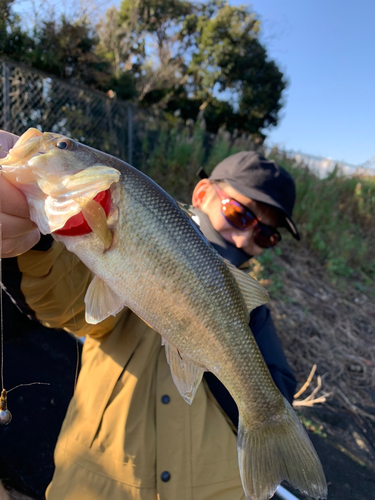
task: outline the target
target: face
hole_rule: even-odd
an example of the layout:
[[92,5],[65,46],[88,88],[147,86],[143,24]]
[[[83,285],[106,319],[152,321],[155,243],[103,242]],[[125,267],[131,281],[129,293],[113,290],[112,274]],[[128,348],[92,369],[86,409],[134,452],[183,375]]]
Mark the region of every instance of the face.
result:
[[[230,224],[222,214],[222,207],[221,200],[214,187],[206,178],[197,185],[193,195],[193,206],[199,208],[207,214],[213,227],[224,239],[252,256],[258,256],[265,250],[254,242],[254,235],[255,227],[251,227],[245,230],[241,230],[237,229]],[[267,205],[252,200],[241,194],[229,185],[222,182],[218,184],[228,197],[232,198],[251,210],[260,221],[276,229],[281,223],[280,217],[278,211]]]

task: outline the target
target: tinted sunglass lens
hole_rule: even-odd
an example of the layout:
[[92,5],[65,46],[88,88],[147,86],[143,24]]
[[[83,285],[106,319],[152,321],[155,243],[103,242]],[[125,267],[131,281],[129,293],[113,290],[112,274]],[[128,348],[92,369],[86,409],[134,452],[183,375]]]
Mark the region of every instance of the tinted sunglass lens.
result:
[[270,248],[275,246],[281,239],[281,235],[276,231],[270,228],[264,226],[260,227],[258,225],[258,230],[254,237],[254,242],[262,248]]
[[223,213],[226,218],[230,224],[239,229],[242,230],[246,229],[256,224],[256,220],[254,216],[249,211],[245,210],[243,206],[234,200],[231,200],[223,205]]

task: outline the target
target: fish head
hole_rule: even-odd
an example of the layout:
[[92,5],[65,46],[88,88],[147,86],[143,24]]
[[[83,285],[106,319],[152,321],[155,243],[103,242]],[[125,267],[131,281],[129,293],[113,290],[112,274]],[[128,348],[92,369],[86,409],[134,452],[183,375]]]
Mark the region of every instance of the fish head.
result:
[[[47,132],[42,132],[35,128],[30,128],[23,134],[20,137],[8,154],[1,162],[4,172],[7,174],[14,172],[14,178],[17,177],[20,184],[26,184],[33,180],[32,175],[42,177],[51,177],[55,174],[58,175],[65,172],[75,173],[85,168],[91,167],[95,161],[90,148],[68,137],[59,134]],[[25,171],[31,174],[27,175]]]
[[110,190],[111,186],[119,181],[120,173],[117,169],[111,167],[96,154],[94,150],[68,137],[58,134],[47,132],[43,133],[32,127],[21,136],[5,158],[0,160],[2,174],[25,194],[30,208],[30,217],[37,225],[42,234],[49,234],[64,228],[69,220],[78,215],[82,217],[81,213],[83,208],[92,202],[99,194]]

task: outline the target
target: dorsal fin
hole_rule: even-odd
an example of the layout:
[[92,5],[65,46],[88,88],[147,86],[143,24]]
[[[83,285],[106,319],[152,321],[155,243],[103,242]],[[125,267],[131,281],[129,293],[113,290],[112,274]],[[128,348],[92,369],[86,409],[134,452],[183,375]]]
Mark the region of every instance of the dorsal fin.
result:
[[189,204],[188,206],[187,204],[176,200],[176,202],[180,209],[191,219],[196,215],[190,210]]
[[247,309],[249,313],[255,308],[268,302],[269,300],[269,295],[266,289],[255,279],[251,276],[245,272],[239,269],[232,264],[226,260],[224,260],[229,269],[236,280],[242,293]]

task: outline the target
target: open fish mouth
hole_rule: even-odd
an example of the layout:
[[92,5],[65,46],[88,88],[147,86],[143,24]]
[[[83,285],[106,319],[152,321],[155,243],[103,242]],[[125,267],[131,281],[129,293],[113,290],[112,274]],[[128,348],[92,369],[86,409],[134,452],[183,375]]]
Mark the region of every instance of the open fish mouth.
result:
[[71,139],[68,139],[64,142],[64,136],[58,134],[46,132],[42,132],[35,128],[30,128],[23,134],[22,134],[4,159],[1,159],[1,166],[7,167],[7,171],[10,172],[17,168],[29,166],[29,161],[33,158],[45,154],[54,147],[58,146],[59,142],[61,142],[75,144]]
[[[62,135],[48,132],[41,133],[37,128],[30,128],[18,140],[5,158],[0,160],[2,171],[5,176],[21,185],[28,200],[31,219],[36,223],[43,234],[53,233],[59,231],[61,235],[82,235],[94,231],[105,241],[105,248],[109,248],[111,240],[107,227],[106,220],[111,210],[111,196],[110,189],[111,185],[119,181],[120,174],[118,170],[101,163],[94,164],[91,168],[86,169],[81,166],[77,157],[78,143]],[[66,155],[70,155],[70,169],[65,169]]]
[[8,166],[14,168],[18,168],[26,163],[34,156],[46,153],[46,144],[44,134],[35,128],[31,128],[21,136],[5,158],[1,160],[1,166]]

